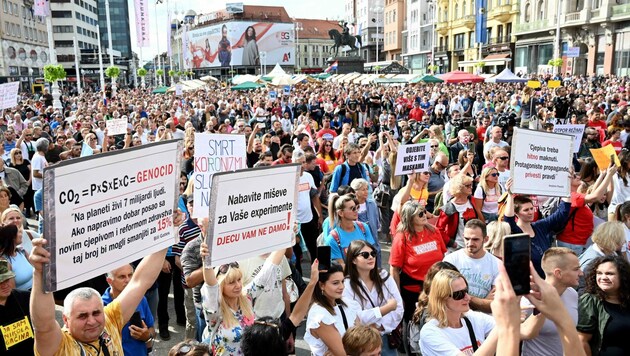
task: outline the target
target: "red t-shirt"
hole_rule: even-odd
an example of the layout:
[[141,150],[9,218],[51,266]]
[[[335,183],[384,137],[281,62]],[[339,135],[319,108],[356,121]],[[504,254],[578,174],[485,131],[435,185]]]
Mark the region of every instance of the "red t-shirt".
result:
[[607,128],[606,122],[602,120],[592,121],[594,120],[590,120],[587,122],[587,126],[589,127],[593,127],[598,128],[604,130],[608,129]]
[[585,195],[575,192],[571,192],[571,202],[570,217],[565,228],[557,237],[558,240],[567,243],[579,245],[585,245],[589,237],[592,233],[594,229],[594,225],[593,214],[590,208],[585,205]]
[[[402,271],[413,279],[423,281],[429,268],[435,263],[442,260],[447,249],[440,234],[437,230],[433,232],[425,228],[422,233],[417,233],[410,242],[405,234],[401,233],[396,234],[393,241],[390,254],[390,265],[395,267],[402,268]],[[420,285],[403,286],[404,288],[412,292],[420,292]]]
[[409,119],[413,119],[417,121],[422,121],[422,119],[424,115],[424,111],[420,108],[415,108],[411,110],[408,116]]

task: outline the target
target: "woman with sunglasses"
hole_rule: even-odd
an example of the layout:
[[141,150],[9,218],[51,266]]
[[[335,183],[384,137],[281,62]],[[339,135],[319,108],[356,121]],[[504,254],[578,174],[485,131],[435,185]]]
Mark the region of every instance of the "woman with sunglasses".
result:
[[244,328],[253,324],[256,317],[253,311],[252,305],[260,294],[281,286],[281,273],[279,265],[285,253],[285,248],[271,253],[265,262],[261,270],[248,285],[242,286],[242,279],[243,275],[237,263],[226,264],[214,269],[204,264],[209,253],[208,245],[201,242],[200,252],[204,262],[203,270],[204,284],[201,289],[203,311],[207,323],[207,327],[203,334],[203,338],[210,344],[214,356],[243,354],[240,345]]
[[476,209],[481,211],[487,224],[498,219],[498,201],[504,191],[498,182],[499,173],[496,168],[492,166],[488,166],[482,170],[480,177],[479,185],[477,187],[474,194]]
[[495,322],[492,316],[479,312],[471,311],[469,304],[471,298],[468,292],[468,284],[464,277],[457,271],[444,269],[436,273],[431,283],[431,289],[428,298],[428,311],[429,319],[422,328],[420,334],[420,348],[423,356],[454,355],[470,355],[474,354],[485,355],[493,355],[497,346],[497,333],[492,331],[495,326]]
[[311,350],[312,355],[319,356],[327,355],[338,356],[346,355],[342,342],[342,337],[349,328],[359,323],[366,324],[379,323],[383,316],[396,309],[395,302],[385,304],[385,306],[363,310],[357,302],[342,295],[345,289],[343,267],[333,262],[327,271],[320,271],[319,276],[318,288],[313,289],[313,302],[308,313],[304,338]]
[[441,236],[427,221],[427,215],[424,207],[417,202],[412,201],[404,204],[400,213],[400,219],[392,245],[390,256],[390,272],[394,280],[399,287],[404,305],[404,320],[408,322],[413,314],[427,271],[434,263],[442,260],[447,249]]
[[327,167],[327,171],[321,164],[320,167],[323,172],[333,172],[338,163],[337,158],[333,149],[332,145],[332,141],[324,141],[319,147],[317,155],[317,158],[324,161]]
[[403,315],[403,302],[395,281],[386,270],[380,269],[376,263],[377,251],[373,246],[362,240],[355,240],[350,245],[346,256],[344,289],[343,297],[357,301],[363,310],[384,306],[395,301],[396,307],[394,311],[382,317],[379,323],[374,326],[381,332],[383,345],[380,353],[384,356],[390,355],[397,356],[396,350],[388,347],[388,336],[401,322]]
[[33,210],[33,215],[35,212],[33,202],[33,198],[34,192],[32,188],[31,179],[31,165],[29,160],[23,156],[21,149],[15,148],[10,151],[10,167],[18,170],[23,177],[28,183],[28,189],[26,193],[23,197],[24,203],[24,208],[26,217],[30,217],[31,215],[30,211]]
[[476,199],[472,196],[473,178],[461,173],[451,179],[449,190],[452,196],[450,200],[440,209],[436,227],[441,234],[447,247],[452,248],[464,248],[463,231],[463,227],[470,219],[478,219],[485,222],[484,217],[475,204]]

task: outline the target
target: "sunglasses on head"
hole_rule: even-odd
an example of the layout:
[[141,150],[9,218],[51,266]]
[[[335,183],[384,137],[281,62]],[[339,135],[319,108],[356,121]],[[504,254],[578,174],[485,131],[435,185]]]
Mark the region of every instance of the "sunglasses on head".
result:
[[225,264],[220,266],[217,272],[217,277],[222,274],[226,274],[229,270],[231,268],[239,268],[239,266],[238,262],[231,262],[233,263]]
[[374,258],[376,258],[377,254],[376,251],[372,250],[371,252],[367,252],[367,251],[360,252],[355,255],[356,257],[360,256],[364,258],[365,259],[369,259],[370,256]]
[[457,291],[452,292],[452,293],[451,297],[455,300],[461,300],[465,298],[465,297],[468,293],[468,288],[465,288],[465,289]]

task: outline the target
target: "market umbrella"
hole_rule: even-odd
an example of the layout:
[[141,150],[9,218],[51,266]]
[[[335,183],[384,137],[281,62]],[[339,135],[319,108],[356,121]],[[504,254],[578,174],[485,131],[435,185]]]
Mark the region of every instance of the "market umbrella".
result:
[[428,83],[441,83],[444,81],[443,80],[432,75],[423,75],[425,76],[418,77],[411,80],[410,83],[417,83],[421,82]]
[[212,76],[208,75],[206,76],[204,76],[199,79],[203,81],[205,82],[216,81],[218,81],[218,79]]
[[297,81],[292,78],[291,76],[287,75],[280,75],[282,76],[277,76],[273,78],[272,83],[275,86],[281,86],[292,85],[296,84]]
[[236,85],[231,88],[231,90],[252,90],[260,88],[260,87],[264,87],[264,85],[255,83],[250,81],[251,82],[246,82]]
[[466,72],[460,71],[453,71],[438,76],[446,83],[477,83],[484,82],[485,78],[477,75]]
[[170,87],[164,86],[156,88],[151,92],[154,94],[162,94],[166,93],[169,88]]

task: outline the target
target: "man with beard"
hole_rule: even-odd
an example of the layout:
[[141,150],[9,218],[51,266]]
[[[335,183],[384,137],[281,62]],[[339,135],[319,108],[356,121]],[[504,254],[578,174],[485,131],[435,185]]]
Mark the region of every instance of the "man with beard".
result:
[[599,140],[599,133],[595,128],[587,127],[584,132],[586,139],[580,146],[578,154],[578,160],[581,165],[588,158],[593,158],[592,154],[589,149],[596,149],[602,147]]

